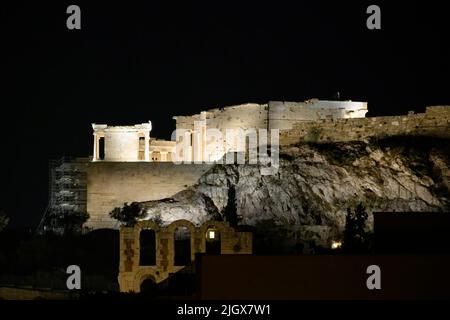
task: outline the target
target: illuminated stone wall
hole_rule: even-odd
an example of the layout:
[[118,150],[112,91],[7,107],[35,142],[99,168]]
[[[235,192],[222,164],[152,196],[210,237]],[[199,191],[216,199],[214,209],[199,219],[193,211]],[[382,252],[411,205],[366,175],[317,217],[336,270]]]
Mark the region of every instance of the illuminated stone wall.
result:
[[139,151],[139,136],[137,132],[117,131],[111,131],[105,133],[105,161],[138,161]]
[[[190,116],[177,116],[173,118],[176,120],[176,128],[187,130],[191,133],[177,132],[176,140],[181,141],[184,139],[190,139],[191,148],[194,144],[201,145],[201,150],[207,150],[200,153],[207,155],[202,160],[208,162],[220,159],[223,155],[229,151],[244,151],[243,148],[237,148],[235,141],[235,134],[230,133],[230,139],[226,140],[226,129],[240,129],[244,130],[251,129],[267,129],[267,114],[268,106],[264,104],[258,104],[250,103],[228,107],[212,109],[204,111],[199,114]],[[219,129],[222,133],[222,141],[218,144],[212,135],[207,136],[204,132],[208,129]],[[190,149],[186,148],[191,155],[188,159],[194,160],[194,149]],[[195,133],[200,133],[196,137]]]
[[[150,152],[149,148],[151,125],[150,120],[148,123],[144,123],[131,126],[109,126],[105,124],[92,124],[94,140],[93,147],[93,154],[92,161],[100,161],[150,161]],[[100,143],[102,138],[104,142],[104,150],[101,150]],[[141,145],[143,145],[143,150],[141,155]],[[102,151],[104,151],[104,158],[102,158]]]
[[294,124],[292,129],[280,131],[280,145],[288,145],[303,142],[334,142],[359,141],[373,137],[383,137],[399,135],[420,135],[450,138],[450,106],[427,107],[426,113],[412,114],[401,116],[369,117],[370,118],[349,119],[323,120],[305,122],[298,122]]
[[[190,146],[194,145],[194,140],[203,145],[206,150],[206,156],[203,160],[208,162],[219,159],[226,153],[231,151],[240,152],[245,151],[245,144],[239,143],[237,138],[238,132],[229,132],[228,138],[226,135],[226,129],[240,129],[244,130],[254,129],[257,135],[259,129],[269,129],[291,130],[296,123],[301,123],[313,121],[320,119],[355,118],[364,117],[367,112],[367,103],[363,102],[341,101],[328,101],[313,99],[303,102],[288,102],[272,101],[267,104],[245,104],[217,109],[211,109],[192,116],[178,116],[174,117],[177,129],[183,129],[193,133],[192,137],[183,133],[177,135],[176,140],[190,139]],[[218,129],[222,131],[223,137],[223,141],[219,144],[213,139],[195,137],[195,132],[201,132],[202,128],[198,126],[203,126],[204,129]],[[194,149],[186,151],[190,154],[194,154]]]
[[209,169],[210,165],[205,164],[197,165],[182,164],[176,165],[170,162],[109,162],[100,161],[89,163],[87,169],[87,211],[90,215],[90,220],[84,225],[89,228],[118,228],[117,221],[109,217],[109,212],[116,207],[122,207],[125,202],[139,202],[153,200],[157,200],[169,197],[195,183],[201,175]]
[[176,120],[176,129],[183,129],[194,130],[194,122],[202,119],[202,114],[204,114],[206,118],[206,124],[208,128],[215,128],[219,129],[232,128],[240,128],[244,129],[249,128],[267,128],[267,104],[259,104],[249,103],[235,106],[230,106],[223,108],[210,109],[199,114],[190,116],[177,116],[173,118]]
[[305,121],[313,121],[323,119],[356,118],[364,118],[368,111],[367,102],[339,101],[330,101],[324,100],[313,99],[303,102],[293,102],[271,101],[267,104],[257,104],[251,103],[217,109],[212,109],[205,111],[200,114],[189,116],[178,116],[174,117],[177,129],[183,129],[194,130],[194,122],[202,120],[202,113],[206,118],[206,124],[207,128],[211,128],[224,129],[228,128],[255,129],[291,129],[295,123]]
[[285,130],[292,129],[295,123],[306,121],[313,121],[323,119],[363,118],[368,111],[367,103],[363,102],[341,101],[331,101],[312,99],[304,102],[291,102],[273,101],[269,102],[269,112],[268,116],[269,122],[269,129],[276,129]]

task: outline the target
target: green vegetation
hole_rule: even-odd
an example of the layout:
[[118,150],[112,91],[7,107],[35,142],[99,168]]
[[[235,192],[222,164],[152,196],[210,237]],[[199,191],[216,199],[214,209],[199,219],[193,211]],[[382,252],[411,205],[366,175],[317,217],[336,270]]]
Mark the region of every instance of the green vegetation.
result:
[[257,223],[251,231],[253,232],[253,254],[283,254],[292,253],[292,246],[287,242],[288,236],[288,230],[282,226],[276,224],[272,219],[262,220]]
[[230,186],[228,190],[228,198],[226,207],[224,209],[223,215],[231,227],[236,227],[238,224],[240,220],[237,213],[236,194],[235,188],[234,186]]
[[0,232],[4,229],[5,229],[9,222],[9,218],[5,212],[4,211],[0,211]]
[[366,231],[366,226],[368,215],[364,206],[360,202],[354,210],[347,208],[346,222],[344,234],[344,242],[343,249],[347,252],[366,252],[369,247],[369,235]]
[[110,217],[124,223],[126,227],[134,226],[139,219],[145,217],[146,213],[140,204],[136,202],[132,202],[129,206],[128,203],[124,203],[124,207],[120,208],[118,207],[112,210],[109,214]]

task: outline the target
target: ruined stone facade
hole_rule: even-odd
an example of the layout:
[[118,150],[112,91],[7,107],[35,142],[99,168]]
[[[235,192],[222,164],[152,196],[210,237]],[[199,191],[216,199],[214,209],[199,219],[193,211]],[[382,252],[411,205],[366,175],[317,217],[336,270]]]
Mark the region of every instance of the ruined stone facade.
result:
[[[238,141],[239,129],[245,135],[260,135],[259,130],[290,130],[295,123],[313,121],[324,119],[358,118],[364,117],[367,112],[367,103],[347,101],[324,101],[314,99],[303,102],[284,102],[274,101],[267,104],[246,104],[204,111],[199,114],[190,116],[175,116],[177,130],[172,137],[172,141],[160,140],[150,138],[151,122],[130,126],[110,126],[103,124],[92,124],[94,134],[93,161],[134,162],[138,161],[157,162],[169,162],[175,159],[176,143],[182,144],[184,149],[178,157],[186,163],[205,163],[217,161],[228,152],[244,152],[246,148],[246,141]],[[219,138],[213,135],[215,129],[223,135]],[[99,147],[103,138],[103,148]]]
[[[208,110],[192,116],[175,116],[177,135],[171,138],[179,143],[190,141],[182,147],[189,155],[182,158],[188,162],[211,162],[219,160],[228,152],[247,152],[248,144],[244,139],[239,141],[240,132],[250,140],[254,136],[260,136],[260,130],[267,130],[270,136],[271,130],[291,130],[296,123],[308,122],[326,119],[361,118],[368,112],[367,103],[363,102],[341,101],[326,101],[314,99],[303,102],[288,102],[272,101],[267,104],[256,104],[252,103]],[[207,136],[206,131],[219,130],[222,134],[221,141],[217,140],[213,133]],[[197,154],[201,154],[200,160],[195,158],[194,148],[198,148]]]
[[[109,218],[109,212],[116,207],[121,207],[126,202],[139,202],[164,199],[194,185],[202,175],[212,167],[213,163],[227,154],[235,152],[247,152],[248,141],[227,139],[218,144],[206,134],[207,130],[214,129],[221,131],[228,129],[241,130],[247,135],[251,130],[279,130],[279,143],[282,148],[287,146],[305,142],[318,142],[361,141],[372,138],[400,135],[422,135],[442,137],[449,137],[450,107],[446,106],[427,107],[426,112],[401,116],[371,117],[365,118],[368,103],[347,101],[324,101],[313,99],[303,102],[288,102],[272,101],[265,104],[256,104],[252,103],[208,110],[195,115],[174,117],[177,131],[172,137],[173,141],[159,140],[150,136],[152,126],[150,122],[131,126],[113,126],[93,124],[94,134],[93,160],[85,165],[87,177],[86,189],[87,201],[86,208],[91,217],[86,225],[89,229],[106,228],[117,228],[119,223]],[[188,161],[179,164],[174,162],[177,143],[184,143]],[[200,149],[201,159],[194,158],[194,147]]]
[[[180,271],[194,262],[196,253],[208,253],[207,245],[208,241],[218,242],[218,254],[252,254],[252,235],[248,232],[239,232],[232,228],[226,222],[208,221],[197,227],[188,220],[177,220],[166,226],[161,226],[152,221],[140,221],[133,227],[120,227],[120,252],[119,283],[121,292],[140,292],[143,281],[149,279],[155,283],[159,283],[167,279],[169,275]],[[190,257],[185,265],[176,265],[175,261],[176,251],[175,245],[176,233],[179,228],[185,229],[187,233],[188,248],[184,248]],[[140,247],[149,244],[143,243],[141,233],[146,230],[151,230],[155,233],[150,246],[155,259],[149,263],[142,263],[142,255],[147,253]]]
[[[150,132],[152,127],[150,122],[132,126],[110,126],[103,124],[92,124],[94,139],[93,156],[92,161],[128,162],[145,161],[147,162],[154,161],[162,162],[171,161],[171,154],[174,152],[175,142],[172,141],[160,140],[150,138]],[[101,148],[101,139],[103,139],[103,151]]]
[[432,107],[427,107],[425,113],[415,114],[411,112],[407,115],[397,116],[374,117],[350,119],[325,119],[313,121],[301,122],[295,122],[290,130],[282,130],[280,133],[280,145],[290,145],[302,142],[336,142],[361,141],[372,137],[377,138],[400,135],[434,136],[444,138],[450,137],[450,107],[446,106],[434,106]]

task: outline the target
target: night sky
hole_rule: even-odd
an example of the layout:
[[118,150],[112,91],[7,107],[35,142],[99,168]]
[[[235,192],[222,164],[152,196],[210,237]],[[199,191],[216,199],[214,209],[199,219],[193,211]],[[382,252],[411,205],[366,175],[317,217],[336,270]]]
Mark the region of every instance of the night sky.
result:
[[[193,114],[205,109],[249,102],[265,103],[271,100],[302,101],[309,98],[330,99],[337,90],[343,98],[369,102],[369,116],[403,114],[410,110],[423,112],[426,105],[450,104],[449,82],[450,52],[448,44],[450,33],[449,13],[443,2],[381,2],[319,1],[315,0],[284,4],[274,0],[270,6],[257,3],[244,5],[240,2],[194,1],[185,4],[165,2],[164,6],[153,1],[144,2],[98,3],[74,1],[53,3],[19,2],[13,5],[1,5],[1,37],[3,92],[1,96],[2,117],[1,128],[4,143],[2,148],[1,207],[13,217],[11,227],[34,226],[39,220],[47,203],[48,160],[64,155],[88,156],[92,149],[92,123],[121,124],[135,124],[151,120],[153,124],[152,137],[169,138],[174,126],[173,115]],[[74,3],[81,7],[82,30],[67,30],[66,25],[66,7]],[[369,4],[381,5],[382,30],[366,29],[366,9]]]

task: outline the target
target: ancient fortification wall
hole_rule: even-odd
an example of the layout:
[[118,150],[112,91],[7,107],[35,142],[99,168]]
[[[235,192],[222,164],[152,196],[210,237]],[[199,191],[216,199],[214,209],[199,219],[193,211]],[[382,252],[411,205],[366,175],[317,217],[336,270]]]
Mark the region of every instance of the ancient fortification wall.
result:
[[209,169],[212,165],[202,164],[184,164],[176,165],[170,162],[92,162],[88,164],[87,173],[87,211],[90,215],[90,218],[84,226],[92,228],[118,228],[117,222],[109,217],[108,213],[116,207],[122,207],[125,202],[138,202],[161,199],[169,197],[191,185],[195,184],[199,177]]
[[244,104],[242,105],[229,107],[221,109],[215,109],[207,111],[207,127],[210,128],[224,129],[229,128],[240,128],[244,129],[253,128],[267,128],[267,105],[251,104]]
[[211,128],[223,129],[230,128],[240,128],[244,129],[251,128],[267,128],[267,120],[268,106],[263,104],[263,105],[252,103],[222,108],[211,109],[200,114],[189,116],[177,116],[173,118],[176,120],[176,128],[181,129],[194,130],[194,122],[201,120],[203,114],[206,119],[206,127]]
[[301,121],[313,121],[323,119],[356,118],[363,118],[368,111],[366,102],[340,101],[331,101],[313,99],[303,102],[291,102],[273,101],[269,102],[268,114],[269,128],[267,129],[276,129],[285,130],[292,129],[295,123]]
[[416,114],[410,114],[402,116],[393,116],[345,119],[328,119],[313,121],[301,122],[297,122],[292,125],[292,129],[288,130],[282,130],[280,133],[280,145],[286,145],[293,144],[304,141],[323,142],[337,142],[354,141],[366,139],[370,137],[382,137],[407,134],[410,135],[424,135],[440,137],[450,137],[450,107],[446,106],[438,106],[434,107],[427,107],[426,113]]
[[206,127],[211,128],[225,129],[230,128],[255,129],[278,129],[282,130],[291,129],[296,122],[301,121],[313,121],[322,119],[351,118],[363,118],[368,111],[366,102],[340,101],[331,101],[312,99],[304,102],[294,102],[272,101],[267,104],[257,104],[251,103],[217,109],[212,109],[193,116],[176,116],[176,129],[183,129],[194,130],[194,121],[200,121],[203,115],[206,119]]

